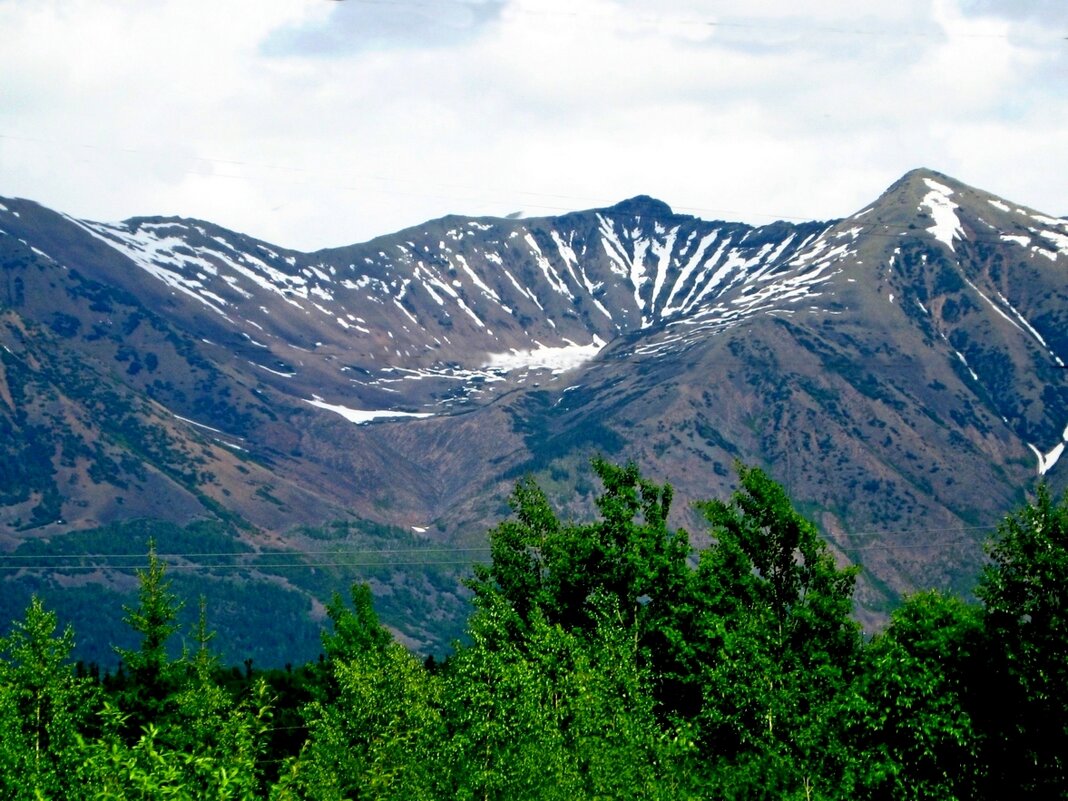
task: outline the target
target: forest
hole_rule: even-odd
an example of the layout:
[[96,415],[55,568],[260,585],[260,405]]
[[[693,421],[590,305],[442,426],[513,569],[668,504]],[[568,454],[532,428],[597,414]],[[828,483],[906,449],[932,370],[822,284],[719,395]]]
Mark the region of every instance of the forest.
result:
[[124,622],[136,635],[133,647],[119,649],[120,667],[106,672],[71,661],[75,633],[36,597],[0,640],[0,797],[13,800],[108,799],[828,799],[1044,799],[1068,797],[1068,500],[1040,486],[1031,501],[1000,523],[987,545],[988,560],[971,599],[925,590],[904,599],[882,631],[867,638],[852,616],[856,567],[840,567],[813,525],[795,510],[785,490],[757,468],[738,465],[738,488],[729,499],[701,502],[710,545],[696,549],[686,532],[668,527],[673,490],[642,477],[635,466],[592,461],[602,487],[592,522],[562,521],[533,479],[520,480],[511,498],[512,515],[488,533],[492,558],[468,580],[474,601],[465,636],[447,657],[420,659],[397,642],[376,616],[369,587],[358,584],[330,604],[319,660],[272,671],[220,663],[205,602],[179,656],[170,651],[182,605],[153,546]]

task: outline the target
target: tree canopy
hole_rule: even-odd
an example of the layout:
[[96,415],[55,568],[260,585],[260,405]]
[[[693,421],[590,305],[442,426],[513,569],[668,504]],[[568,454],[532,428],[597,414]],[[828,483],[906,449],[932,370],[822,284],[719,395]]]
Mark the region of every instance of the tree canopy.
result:
[[380,625],[369,586],[357,585],[328,604],[321,661],[280,671],[226,668],[214,657],[208,610],[202,602],[192,650],[172,657],[178,604],[153,547],[126,623],[141,637],[139,647],[123,650],[121,670],[101,678],[69,664],[73,636],[37,598],[0,641],[0,796],[15,799],[524,799],[691,798],[758,799],[944,799],[1065,797],[1068,705],[1068,502],[1045,489],[997,529],[976,593],[981,604],[929,590],[906,597],[884,630],[865,640],[850,613],[858,567],[842,564],[777,483],[758,468],[739,466],[739,488],[730,498],[697,504],[707,523],[708,547],[694,549],[687,532],[670,528],[672,488],[643,478],[636,467],[593,460],[602,487],[593,521],[562,521],[534,480],[519,481],[511,498],[513,515],[489,532],[491,563],[476,567],[469,583],[475,599],[465,638],[444,661],[420,661]]

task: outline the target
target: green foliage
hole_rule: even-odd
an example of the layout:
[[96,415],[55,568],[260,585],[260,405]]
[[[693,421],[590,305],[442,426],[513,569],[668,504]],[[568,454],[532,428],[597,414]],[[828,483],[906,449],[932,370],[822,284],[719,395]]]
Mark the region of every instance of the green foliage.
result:
[[156,720],[164,714],[167,701],[175,686],[175,666],[171,664],[167,651],[167,642],[177,630],[176,619],[181,605],[177,597],[170,592],[170,583],[165,577],[165,566],[157,557],[154,541],[149,541],[148,568],[136,571],[139,581],[138,603],[137,607],[125,607],[126,615],[124,622],[141,637],[138,649],[119,649],[118,652],[129,675],[129,682],[125,689],[124,707],[134,713],[139,720]]
[[95,688],[87,680],[76,677],[68,661],[74,635],[69,628],[57,635],[56,615],[44,609],[40,601],[34,597],[22,621],[15,623],[11,633],[0,640],[0,796],[10,800],[67,797],[65,788],[78,763],[77,738],[85,730],[90,706],[96,698]]
[[382,650],[392,641],[391,635],[381,626],[373,608],[373,598],[368,585],[353,585],[351,592],[352,611],[344,605],[340,595],[336,594],[327,608],[327,614],[332,624],[333,632],[323,632],[323,644],[327,658],[333,661],[343,660],[368,650]]
[[431,799],[444,797],[435,786],[440,776],[438,766],[445,733],[441,715],[439,683],[414,656],[396,642],[379,623],[372,607],[369,587],[353,585],[351,611],[337,596],[328,609],[333,631],[322,636],[327,657],[327,694],[305,707],[309,736],[301,755],[287,766],[275,791],[280,798],[335,799],[369,796],[384,799]]
[[589,633],[549,623],[536,611],[521,637],[503,640],[501,631],[515,630],[514,612],[498,600],[479,611],[471,622],[472,645],[459,651],[446,668],[446,715],[451,731],[453,797],[464,799],[564,799],[637,797],[665,799],[681,797],[691,771],[684,769],[692,753],[685,727],[662,729],[655,713],[648,672],[641,667],[633,629],[625,624],[614,599],[604,596],[594,601],[596,624]]
[[973,716],[978,703],[973,682],[981,674],[977,660],[983,655],[982,620],[978,609],[958,599],[927,591],[911,596],[893,615],[888,629],[874,638],[865,654],[865,665],[857,686],[865,702],[854,736],[860,758],[855,761],[856,780],[863,793],[875,798],[942,801],[977,798],[981,788],[979,732]]
[[592,523],[562,523],[535,482],[521,481],[512,497],[515,515],[490,533],[493,562],[476,570],[468,639],[443,663],[421,663],[380,624],[368,585],[353,585],[349,600],[333,597],[319,663],[258,676],[247,659],[244,672],[220,668],[204,598],[180,658],[166,648],[179,629],[179,602],[153,544],[139,579],[138,603],[125,611],[138,646],[119,649],[124,669],[97,682],[68,664],[74,638],[36,598],[0,644],[0,797],[16,799],[308,799],[655,799],[931,799],[1063,797],[1068,709],[1068,501],[1054,502],[1046,490],[999,528],[979,590],[983,609],[930,591],[907,598],[884,631],[865,644],[850,616],[854,569],[839,567],[811,524],[796,512],[782,489],[757,468],[739,468],[740,488],[729,500],[702,503],[713,543],[695,556],[684,532],[668,529],[672,489],[644,480],[633,465],[619,467],[597,460],[593,466],[604,487]]
[[683,576],[690,550],[685,532],[669,533],[666,523],[672,497],[671,486],[660,486],[641,478],[635,465],[618,467],[596,458],[592,466],[604,485],[604,493],[595,500],[602,519],[593,523],[564,525],[558,521],[541,489],[530,478],[519,483],[510,501],[516,516],[490,532],[492,566],[476,566],[473,587],[477,604],[486,605],[498,597],[514,610],[520,623],[526,624],[535,610],[551,623],[590,629],[597,619],[589,600],[604,595],[612,598],[630,624],[642,626],[664,607]]
[[976,594],[985,604],[985,626],[992,643],[989,659],[991,684],[999,689],[991,701],[989,728],[997,732],[991,743],[992,785],[1021,798],[1065,797],[1068,786],[1068,495],[1055,501],[1046,485],[1041,485],[1034,502],[1005,519],[988,548],[991,562],[983,572]]
[[691,589],[689,606],[694,609],[686,651],[694,678],[700,684],[701,708],[697,716],[703,750],[713,766],[713,779],[725,797],[772,798],[823,796],[842,784],[846,759],[840,744],[839,722],[851,703],[849,688],[860,651],[859,627],[850,619],[855,568],[839,569],[813,525],[794,511],[783,489],[758,469],[739,467],[741,487],[728,503],[716,500],[699,505],[709,521],[714,542],[702,555]]
[[[812,525],[793,510],[782,488],[756,468],[740,468],[741,489],[729,503],[714,501],[701,505],[711,525],[714,542],[693,569],[686,534],[667,529],[672,491],[642,479],[633,465],[619,468],[598,460],[593,465],[605,488],[597,503],[601,519],[589,524],[560,524],[540,489],[529,480],[518,485],[512,501],[517,516],[491,532],[492,566],[477,569],[473,586],[481,615],[489,615],[496,623],[479,635],[497,659],[510,648],[527,655],[535,633],[555,626],[570,636],[593,638],[602,627],[604,603],[614,611],[618,625],[634,644],[634,665],[645,677],[648,698],[665,735],[684,723],[704,756],[709,785],[725,797],[789,797],[840,789],[848,764],[838,720],[856,702],[850,690],[861,650],[858,626],[851,620],[854,569],[839,569]],[[531,677],[522,672],[512,685],[528,687]],[[530,774],[541,775],[547,768],[538,766]],[[505,663],[514,671],[525,663]]]
[[124,801],[128,799],[175,799],[193,801],[210,798],[245,801],[263,797],[259,766],[262,736],[266,728],[267,706],[234,708],[219,696],[218,687],[204,695],[205,686],[193,691],[192,687],[177,702],[184,712],[172,726],[161,728],[150,722],[142,727],[140,736],[130,743],[123,733],[130,728],[130,719],[111,704],[105,704],[101,714],[104,730],[100,737],[82,744],[83,761],[76,774],[78,783],[89,791],[86,795],[101,801]]

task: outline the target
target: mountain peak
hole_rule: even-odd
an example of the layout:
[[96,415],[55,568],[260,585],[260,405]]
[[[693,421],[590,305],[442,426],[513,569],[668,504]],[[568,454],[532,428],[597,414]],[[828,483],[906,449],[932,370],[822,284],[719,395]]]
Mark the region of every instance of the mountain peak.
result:
[[667,203],[647,195],[639,195],[620,202],[612,206],[608,210],[617,213],[636,216],[651,216],[658,217],[675,215]]
[[957,179],[928,168],[917,168],[909,171],[888,188],[882,197],[903,193],[911,195],[916,194],[924,195],[931,190],[931,181],[941,185],[954,192],[971,188]]
[[872,216],[865,218],[870,222],[875,220],[894,225],[905,225],[916,222],[916,215],[926,203],[933,191],[948,198],[952,196],[955,203],[960,203],[964,197],[974,195],[975,190],[958,180],[929,168],[917,168],[909,171],[887,188],[873,204],[859,214],[866,215],[874,210]]

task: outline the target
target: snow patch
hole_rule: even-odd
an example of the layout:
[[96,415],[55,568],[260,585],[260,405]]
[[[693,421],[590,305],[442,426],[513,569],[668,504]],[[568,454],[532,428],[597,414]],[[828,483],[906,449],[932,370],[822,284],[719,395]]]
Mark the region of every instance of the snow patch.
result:
[[570,344],[555,347],[539,344],[535,349],[525,350],[513,349],[507,353],[489,355],[488,361],[482,367],[509,372],[520,369],[549,369],[554,374],[562,373],[579,366],[593,358],[607,344],[595,335],[590,345],[582,345],[566,340]]
[[970,366],[967,360],[963,354],[958,351],[954,351],[959,360],[966,368],[973,379],[978,382],[979,378],[975,372]]
[[1043,224],[1058,227],[1068,227],[1068,223],[1064,220],[1055,218],[1040,214],[1031,214],[1031,218]]
[[1026,247],[1030,245],[1031,241],[1029,237],[1020,235],[1014,235],[1003,234],[999,237],[1003,241],[1015,243],[1023,247]]
[[950,188],[929,178],[925,178],[924,182],[931,190],[920,204],[920,209],[926,206],[931,212],[935,224],[927,229],[934,237],[948,246],[951,250],[955,250],[953,243],[954,239],[963,238],[963,230],[955,211],[959,206],[949,199],[953,193]]
[[1056,247],[1059,253],[1068,254],[1068,236],[1055,231],[1042,231],[1039,235],[1044,238],[1050,240]]
[[318,398],[305,399],[305,402],[311,405],[340,415],[351,422],[362,425],[381,419],[404,418],[426,418],[434,415],[430,413],[415,413],[386,410],[358,410],[341,405],[329,404]]

